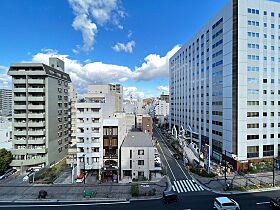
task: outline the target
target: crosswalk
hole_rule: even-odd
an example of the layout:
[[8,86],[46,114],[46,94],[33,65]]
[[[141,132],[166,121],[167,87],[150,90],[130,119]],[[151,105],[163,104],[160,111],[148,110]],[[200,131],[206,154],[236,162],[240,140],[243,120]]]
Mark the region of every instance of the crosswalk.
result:
[[193,180],[185,179],[187,180],[181,180],[173,181],[172,190],[178,193],[188,192],[195,191],[202,191],[205,189],[199,185]]

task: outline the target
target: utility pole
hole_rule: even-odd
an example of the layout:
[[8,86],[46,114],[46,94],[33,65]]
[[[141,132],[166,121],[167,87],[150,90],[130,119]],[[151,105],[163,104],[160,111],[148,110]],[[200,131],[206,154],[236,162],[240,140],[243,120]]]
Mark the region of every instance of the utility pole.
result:
[[273,187],[275,187],[275,171],[277,168],[277,159],[275,158],[273,158]]
[[225,190],[226,188],[227,181],[226,183],[227,180],[227,176],[226,178],[227,169],[226,158],[226,150],[224,150],[224,162],[225,172],[224,177],[225,185]]

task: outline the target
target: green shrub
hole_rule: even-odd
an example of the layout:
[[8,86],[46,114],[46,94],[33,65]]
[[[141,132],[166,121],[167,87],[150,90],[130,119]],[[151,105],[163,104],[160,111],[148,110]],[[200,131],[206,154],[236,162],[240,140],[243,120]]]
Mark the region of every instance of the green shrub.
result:
[[211,178],[215,177],[215,175],[211,173],[210,174],[204,169],[203,168],[191,167],[190,170],[191,172],[203,177],[206,177]]
[[139,185],[137,184],[132,184],[131,189],[131,193],[132,197],[136,197],[139,196]]

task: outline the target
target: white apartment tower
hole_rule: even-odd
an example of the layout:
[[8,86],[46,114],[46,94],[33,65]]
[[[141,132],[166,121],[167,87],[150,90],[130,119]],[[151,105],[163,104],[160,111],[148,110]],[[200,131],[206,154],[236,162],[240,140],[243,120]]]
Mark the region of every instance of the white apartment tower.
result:
[[77,139],[77,174],[79,174],[83,171],[90,171],[93,173],[99,174],[99,178],[103,180],[118,181],[118,166],[119,149],[126,132],[125,113],[116,112],[122,108],[121,102],[123,97],[119,86],[118,90],[111,89],[112,85],[89,85],[88,92],[83,99],[79,100],[77,104],[77,131],[76,135]]
[[[70,122],[71,118],[69,110],[68,87],[68,83],[71,82],[69,75],[59,68],[53,67],[40,63],[19,63],[11,66],[9,70],[8,74],[12,76],[13,92],[13,111],[12,115],[13,125],[13,159],[11,166],[23,170],[30,167],[41,167],[53,165],[62,159],[67,155],[68,142],[70,141]],[[56,58],[51,58],[50,61],[58,60],[60,64],[62,61]]]
[[169,61],[170,87],[170,128],[175,126],[178,130],[181,126],[186,130],[192,131],[193,140],[197,142],[202,150],[205,144],[210,144],[213,158],[221,159],[221,155],[226,149],[228,157],[231,152],[236,155],[235,168],[242,168],[242,162],[253,159],[260,159],[276,157],[280,155],[280,56],[279,52],[280,48],[280,6],[278,2],[263,0],[232,0],[216,15],[173,56]]
[[0,89],[0,116],[11,116],[12,114],[12,90],[6,89]]

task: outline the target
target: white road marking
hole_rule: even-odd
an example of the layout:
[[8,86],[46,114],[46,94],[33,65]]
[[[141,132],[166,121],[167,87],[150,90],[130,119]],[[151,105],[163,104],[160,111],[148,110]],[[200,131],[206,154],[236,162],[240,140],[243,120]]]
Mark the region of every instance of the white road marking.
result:
[[271,202],[260,202],[256,203],[256,205],[258,205],[269,204]]
[[[196,182],[195,180],[189,180],[189,179],[184,171],[176,159],[174,157],[174,159],[182,172],[186,178],[187,180],[183,183],[185,183],[186,181],[187,185],[185,184],[189,192],[189,188],[190,188],[191,191],[202,191],[205,189],[197,183]],[[161,138],[163,143],[164,143],[168,150],[172,157],[173,155],[173,154],[166,143],[161,133],[157,127],[156,126],[156,130],[158,134]],[[174,175],[173,171],[172,171],[170,166],[166,158],[160,145],[159,143],[159,146],[166,161],[172,174],[175,181],[177,181]],[[180,184],[177,182],[177,183],[181,190],[182,193],[183,192]],[[184,188],[184,185],[181,181],[181,183]],[[179,194],[180,192],[180,191],[176,190]],[[187,184],[189,187],[188,189]],[[177,187],[176,184],[175,187]]]
[[190,188],[191,191],[194,191],[193,186],[191,184],[190,180],[186,180],[186,182]]
[[192,182],[192,180],[176,180],[178,181],[173,181],[172,189],[173,191],[178,193],[189,192],[197,191],[201,191],[205,190],[203,188],[199,188],[199,185],[196,183]]
[[180,193],[180,191],[178,187],[177,186],[176,181],[173,182],[177,192]]
[[186,187],[189,192],[190,190],[190,189],[185,180],[183,180],[183,182]]
[[[173,154],[166,143],[163,137],[162,136],[162,135],[158,130],[157,128],[157,133],[159,134],[163,141],[163,142],[166,146],[172,157]],[[174,159],[181,170],[186,178],[187,180],[188,178],[186,174],[176,159],[174,157]]]
[[173,177],[176,182],[177,179],[175,177],[173,172],[166,158],[160,145],[159,143],[159,148],[160,148],[166,162],[168,166]]

